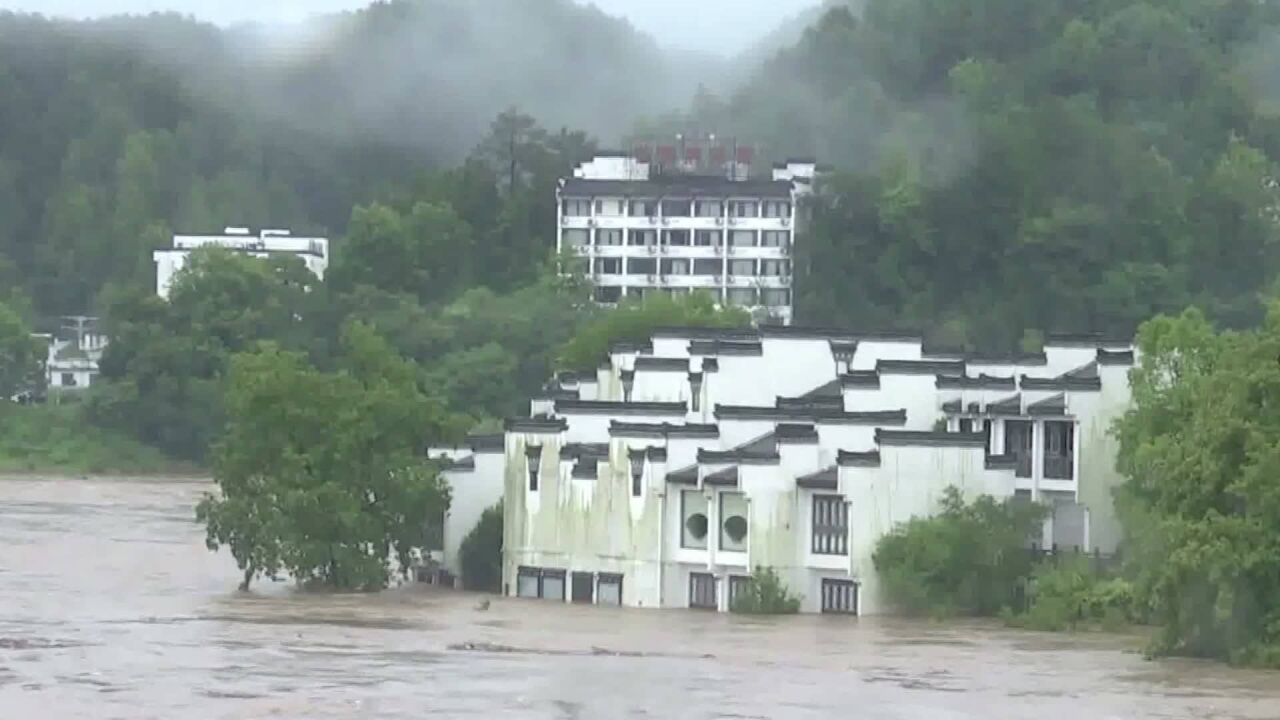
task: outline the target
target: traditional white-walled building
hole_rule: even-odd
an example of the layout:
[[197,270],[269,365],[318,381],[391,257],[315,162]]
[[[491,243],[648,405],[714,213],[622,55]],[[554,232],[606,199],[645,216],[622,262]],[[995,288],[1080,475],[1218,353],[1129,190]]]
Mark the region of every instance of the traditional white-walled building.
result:
[[108,343],[108,337],[97,330],[98,318],[77,316],[62,318],[60,331],[56,333],[39,333],[34,335],[46,343],[47,353],[44,366],[46,386],[52,392],[72,392],[84,390],[96,383],[99,373],[99,364]]
[[1081,336],[1051,338],[1043,353],[999,358],[930,353],[915,336],[853,334],[767,326],[754,330],[713,331],[680,329],[658,332],[643,346],[616,346],[596,372],[563,375],[532,403],[530,418],[508,420],[504,437],[475,438],[468,456],[455,458],[446,478],[464,502],[455,530],[465,534],[482,509],[504,499],[503,591],[509,595],[638,607],[694,607],[725,610],[754,566],[771,566],[802,599],[802,611],[871,614],[885,610],[871,557],[878,539],[914,516],[933,514],[947,486],[957,486],[969,500],[983,493],[1001,498],[1019,495],[1054,506],[1042,541],[1070,550],[1113,552],[1120,536],[1109,493],[1121,481],[1114,468],[1116,445],[1107,430],[1129,404],[1128,370],[1135,360],[1131,344]]
[[750,179],[743,164],[726,157],[712,164],[662,164],[657,158],[642,160],[629,153],[603,154],[577,167],[572,178],[561,179],[557,193],[558,250],[578,252],[585,260],[598,302],[609,304],[650,293],[687,293],[697,289],[711,292],[720,302],[748,309],[759,317],[789,325],[792,317],[792,258],[797,235],[799,197],[809,191],[818,167],[812,160],[793,160],[775,166],[771,178]]
[[287,230],[263,230],[257,235],[252,235],[247,228],[227,228],[222,235],[174,235],[173,247],[154,250],[153,257],[156,267],[156,287],[158,295],[167,299],[175,276],[184,267],[191,251],[203,247],[218,247],[262,258],[278,255],[299,257],[311,272],[322,280],[329,264],[329,242],[327,238],[313,237],[295,237]]

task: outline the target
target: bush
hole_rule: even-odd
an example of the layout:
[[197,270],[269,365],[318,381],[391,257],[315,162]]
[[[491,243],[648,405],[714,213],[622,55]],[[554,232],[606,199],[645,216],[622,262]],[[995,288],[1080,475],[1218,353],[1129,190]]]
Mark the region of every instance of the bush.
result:
[[482,514],[475,528],[464,538],[459,551],[463,587],[467,590],[482,592],[501,592],[503,534],[503,503],[499,503]]
[[790,594],[781,579],[772,568],[757,567],[746,583],[744,588],[735,595],[731,608],[731,612],[755,615],[795,614],[799,612],[801,599]]
[[1045,511],[1041,506],[1011,499],[1002,503],[986,495],[970,505],[964,502],[958,489],[952,487],[947,490],[937,517],[912,519],[881,539],[877,545],[873,559],[887,598],[901,611],[910,615],[950,616],[954,615],[993,616],[1012,604],[1018,590],[1032,572],[1032,559],[1026,548],[1028,539],[1039,527]]
[[1065,560],[1055,565],[1043,564],[1034,571],[1029,588],[1030,603],[1026,614],[1011,619],[1010,624],[1031,629],[1050,631],[1074,630],[1082,626],[1099,626],[1105,629],[1118,629],[1137,620],[1133,587],[1128,581],[1117,578],[1105,578],[1092,568],[1086,558]]

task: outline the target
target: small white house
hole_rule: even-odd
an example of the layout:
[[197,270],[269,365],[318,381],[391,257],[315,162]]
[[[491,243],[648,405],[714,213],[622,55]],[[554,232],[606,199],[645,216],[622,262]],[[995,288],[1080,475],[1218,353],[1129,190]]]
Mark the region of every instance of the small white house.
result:
[[762,327],[756,330],[674,330],[659,332],[641,346],[618,346],[595,372],[562,376],[531,404],[531,417],[508,421],[503,438],[479,438],[445,475],[456,495],[468,497],[453,530],[465,534],[480,510],[504,499],[503,592],[514,596],[648,608],[689,607],[725,611],[754,566],[771,566],[801,599],[804,612],[871,614],[885,610],[871,557],[878,539],[912,517],[934,514],[947,486],[957,486],[966,497],[1019,495],[1054,507],[1041,539],[1048,546],[1112,553],[1120,537],[1109,491],[1119,483],[1109,425],[1129,404],[1128,370],[1135,358],[1131,344],[1092,337],[1054,337],[1043,353],[1010,357],[960,356],[930,352],[915,336],[853,334],[787,327]]
[[153,259],[156,265],[156,286],[158,295],[167,300],[175,276],[185,265],[191,251],[203,247],[218,247],[262,258],[278,255],[299,257],[311,272],[322,280],[329,264],[329,242],[327,238],[311,237],[295,237],[287,230],[263,230],[255,236],[246,228],[229,227],[220,235],[174,235],[173,247],[158,249],[153,252]]
[[99,363],[108,343],[108,337],[96,330],[97,318],[83,317],[63,318],[63,328],[57,333],[41,333],[34,335],[46,343],[45,377],[48,390],[55,392],[75,392],[85,390],[96,383],[99,373]]

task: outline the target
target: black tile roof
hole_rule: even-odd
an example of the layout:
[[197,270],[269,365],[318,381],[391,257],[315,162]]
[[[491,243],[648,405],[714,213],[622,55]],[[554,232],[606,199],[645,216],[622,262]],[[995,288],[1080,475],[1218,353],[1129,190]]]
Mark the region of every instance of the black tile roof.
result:
[[698,481],[698,466],[695,464],[675,471],[669,472],[665,478],[667,482],[678,484],[687,484],[696,485]]
[[473,471],[475,468],[475,461],[474,456],[468,456],[454,460],[446,457],[436,459],[440,464],[443,471]]
[[1102,387],[1101,379],[1097,377],[1073,377],[1065,375],[1054,378],[1037,378],[1021,375],[1020,387],[1024,391],[1099,391]]
[[843,396],[832,397],[807,396],[798,398],[776,397],[775,406],[780,409],[789,410],[812,410],[843,411]]
[[639,437],[673,437],[696,438],[717,438],[721,435],[717,425],[653,423],[630,423],[613,421],[610,426],[610,436]]
[[835,465],[810,474],[798,477],[796,481],[797,486],[806,489],[836,491],[838,488],[838,469]]
[[875,436],[877,444],[884,446],[925,446],[948,447],[984,447],[988,444],[984,433],[954,433],[934,431],[898,431],[878,429]]
[[736,340],[759,340],[759,333],[751,328],[737,327],[730,327],[669,326],[654,329],[651,334],[652,338],[682,339],[695,340],[715,340],[719,339]]
[[635,359],[634,367],[635,371],[676,372],[686,373],[690,371],[690,362],[688,358],[667,358],[647,356],[640,356]]
[[1022,399],[1020,394],[1016,394],[1008,398],[989,403],[986,408],[986,413],[1008,415],[1020,415],[1022,411]]
[[716,340],[694,340],[689,343],[689,354],[696,356],[761,356],[763,352],[763,345],[758,341]]
[[772,464],[780,461],[780,456],[776,451],[730,450],[721,451],[717,450],[699,449],[697,459],[700,464],[722,464],[726,463],[747,464]]
[[774,434],[778,443],[800,444],[815,443],[819,442],[819,436],[815,426],[811,425],[782,423],[776,426]]
[[835,424],[892,425],[900,425],[906,422],[906,410],[848,412],[826,408],[804,407],[777,407],[716,405],[715,416],[719,419],[742,419],[771,420],[781,422],[792,421]]
[[1111,351],[1100,348],[1097,351],[1097,361],[1099,365],[1113,366],[1116,365],[1133,365],[1135,362],[1135,354],[1133,350],[1123,351]]
[[918,360],[893,360],[885,359],[877,362],[877,371],[881,374],[935,375],[944,375],[957,376],[966,374],[965,361]]
[[881,386],[879,373],[873,370],[850,371],[840,378],[841,382],[842,388],[856,388],[877,389]]
[[560,455],[562,460],[567,459],[580,459],[584,457],[607,457],[609,453],[609,443],[568,443],[561,448]]
[[999,390],[1017,390],[1017,380],[1013,377],[998,377],[985,374],[977,376],[960,376],[938,375],[936,379],[936,388],[941,389],[976,389]]
[[637,415],[672,415],[681,416],[685,415],[688,409],[686,403],[656,402],[625,402],[582,400],[556,400],[556,411],[562,413],[596,414]]
[[766,180],[731,180],[724,177],[674,174],[660,176],[644,181],[618,180],[599,180],[579,178],[565,178],[561,191],[562,196],[579,197],[612,196],[648,198],[686,198],[701,197],[724,198],[736,197],[751,198],[757,197],[785,199],[790,198],[793,187],[790,182]]
[[1065,394],[1061,393],[1046,399],[1027,405],[1027,414],[1035,416],[1058,415],[1064,415],[1066,409]]
[[843,467],[880,467],[881,457],[879,451],[861,452],[853,452],[840,450],[838,453],[838,464]]
[[739,474],[737,466],[732,466],[722,470],[706,475],[703,480],[704,484],[709,485],[723,487],[736,487],[739,483]]
[[506,420],[505,429],[510,432],[537,433],[555,433],[567,431],[568,422],[562,418],[515,418]]
[[963,412],[963,405],[961,399],[956,399],[942,403],[942,412],[950,414],[958,414]]

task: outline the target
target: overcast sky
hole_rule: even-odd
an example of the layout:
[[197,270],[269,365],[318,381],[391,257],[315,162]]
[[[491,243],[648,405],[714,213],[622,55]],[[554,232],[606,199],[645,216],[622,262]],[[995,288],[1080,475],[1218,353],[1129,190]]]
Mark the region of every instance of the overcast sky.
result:
[[[671,45],[728,53],[743,49],[787,18],[807,7],[817,4],[820,0],[590,0],[609,13],[626,16],[638,27]],[[368,4],[359,0],[0,0],[0,7],[63,16],[80,17],[128,12],[179,11],[220,23],[248,20],[297,20],[313,13],[355,8]]]

